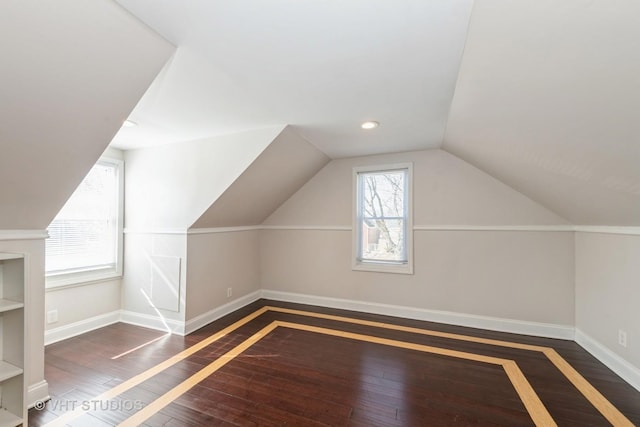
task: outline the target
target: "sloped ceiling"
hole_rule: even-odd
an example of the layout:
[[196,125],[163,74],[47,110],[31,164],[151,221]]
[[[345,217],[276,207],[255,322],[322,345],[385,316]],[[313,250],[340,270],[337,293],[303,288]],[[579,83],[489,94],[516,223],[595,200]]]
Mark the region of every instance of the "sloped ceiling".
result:
[[[333,158],[366,154],[434,148],[441,144],[465,38],[472,0],[406,0],[400,1],[376,0],[320,1],[280,0],[211,1],[207,0],[116,0],[132,13],[180,47],[170,66],[133,112],[131,118],[140,125],[134,129],[125,129],[113,140],[116,147],[126,149],[194,139],[277,125],[291,124],[300,135]],[[359,125],[366,120],[378,120],[382,125],[374,131],[364,132]]]
[[260,224],[324,166],[330,161],[328,157],[301,137],[289,127],[286,127],[274,140],[200,217],[191,228],[224,227],[254,225]]
[[520,0],[476,0],[444,141],[443,148],[486,171],[576,224],[640,225],[640,48],[640,2],[633,0]]
[[50,1],[28,0],[3,0],[0,6],[0,51],[2,55],[0,70],[0,229],[45,229],[107,146],[124,121],[174,50],[173,46],[110,0],[64,0]]

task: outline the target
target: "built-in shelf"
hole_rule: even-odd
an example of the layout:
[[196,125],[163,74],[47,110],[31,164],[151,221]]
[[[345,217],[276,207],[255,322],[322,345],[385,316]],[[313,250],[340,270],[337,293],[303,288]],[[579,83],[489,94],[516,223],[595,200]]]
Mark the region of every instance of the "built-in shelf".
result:
[[25,366],[25,287],[25,262],[23,254],[0,253],[0,427],[27,426],[26,394],[24,366]]
[[10,412],[3,408],[0,408],[0,427],[15,427],[19,426],[23,424],[23,419]]
[[0,299],[0,313],[12,310],[19,309],[24,307],[24,303],[5,299]]
[[4,361],[0,361],[0,382],[4,381],[22,374],[23,373],[23,369],[15,366],[11,364]]

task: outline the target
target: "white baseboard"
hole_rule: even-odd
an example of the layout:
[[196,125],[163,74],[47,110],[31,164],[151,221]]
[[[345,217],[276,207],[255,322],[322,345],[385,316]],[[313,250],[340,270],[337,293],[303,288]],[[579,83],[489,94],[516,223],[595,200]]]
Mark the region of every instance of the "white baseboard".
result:
[[90,318],[53,329],[46,330],[44,339],[45,345],[47,345],[79,335],[96,329],[116,323],[120,321],[120,310],[96,316]]
[[236,299],[232,301],[193,318],[185,322],[184,335],[187,335],[204,326],[247,305],[256,301],[262,297],[262,293],[261,289]]
[[119,310],[108,313],[56,328],[45,331],[45,345],[51,344],[116,323],[121,322],[184,336],[220,318],[261,298],[262,292],[258,290],[215,308],[186,322],[170,319],[163,319],[157,316],[124,310]]
[[432,310],[412,307],[392,305],[302,294],[268,290],[262,290],[262,298],[305,304],[377,314],[469,327],[505,332],[551,338],[574,340],[574,326],[532,322],[460,313]]
[[134,325],[176,334],[180,335],[184,335],[184,322],[182,321],[170,319],[164,319],[160,317],[152,315],[134,312],[133,311],[121,310],[120,315],[120,320],[121,322]]
[[27,391],[27,404],[28,408],[32,408],[38,402],[44,402],[49,400],[50,398],[48,387],[48,384],[46,380],[43,380],[35,384],[28,386]]
[[576,327],[575,334],[575,341],[597,359],[613,371],[640,392],[640,369],[636,367],[608,348]]

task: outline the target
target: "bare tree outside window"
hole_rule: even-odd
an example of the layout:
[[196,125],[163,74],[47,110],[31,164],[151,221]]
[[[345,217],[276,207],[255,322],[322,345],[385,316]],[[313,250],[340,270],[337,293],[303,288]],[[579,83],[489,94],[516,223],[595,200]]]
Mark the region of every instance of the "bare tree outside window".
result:
[[358,173],[358,193],[359,240],[360,247],[358,257],[360,261],[407,262],[406,249],[407,169],[375,172]]

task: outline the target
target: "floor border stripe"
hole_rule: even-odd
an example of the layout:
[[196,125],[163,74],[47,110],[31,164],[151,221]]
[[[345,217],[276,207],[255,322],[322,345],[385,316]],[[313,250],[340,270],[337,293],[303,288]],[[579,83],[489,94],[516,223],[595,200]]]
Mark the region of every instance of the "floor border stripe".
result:
[[536,426],[557,427],[557,425],[515,362],[511,360],[453,350],[350,332],[326,328],[276,320],[217,359],[118,425],[118,427],[134,427],[141,424],[231,361],[278,327],[282,327],[372,343],[462,359],[475,361],[497,365],[503,368],[523,404]]
[[[532,345],[430,330],[413,327],[314,312],[266,305],[227,327],[155,366],[127,380],[110,390],[95,397],[95,400],[109,400],[127,391],[215,342],[261,315],[269,311],[335,321],[432,336],[462,341],[540,352],[546,356],[551,362],[602,415],[614,426],[627,427],[634,427],[630,421],[594,387],[551,347]],[[44,426],[51,427],[64,426],[69,421],[89,412],[80,408],[74,411],[66,413]]]

